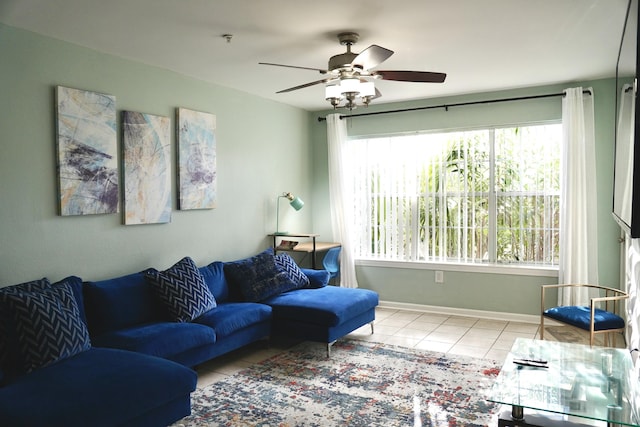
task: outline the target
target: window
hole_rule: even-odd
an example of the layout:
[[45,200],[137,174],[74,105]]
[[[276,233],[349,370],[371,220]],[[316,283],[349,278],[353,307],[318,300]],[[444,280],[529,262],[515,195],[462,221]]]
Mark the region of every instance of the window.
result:
[[349,187],[354,199],[352,223],[357,258],[386,260],[540,265],[551,266],[558,264],[559,245],[560,163],[562,128],[560,124],[551,124],[440,133],[429,133],[350,140],[344,153],[350,168]]

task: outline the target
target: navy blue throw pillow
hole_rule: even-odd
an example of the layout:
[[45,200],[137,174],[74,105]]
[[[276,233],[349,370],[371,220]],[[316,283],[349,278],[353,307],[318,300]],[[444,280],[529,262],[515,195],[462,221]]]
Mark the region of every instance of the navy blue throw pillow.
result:
[[216,301],[199,270],[191,258],[186,257],[165,271],[150,270],[146,272],[146,276],[155,293],[164,304],[173,320],[179,322],[189,322],[217,306]]
[[259,254],[252,257],[236,261],[225,263],[224,268],[224,272],[231,284],[239,289],[245,301],[254,302],[262,301],[270,297],[295,288],[295,284],[291,281],[286,273],[278,269],[272,249],[268,249]]
[[305,268],[302,268],[303,273],[308,277],[309,281],[308,288],[319,288],[327,286],[329,282],[330,277],[330,273],[325,270],[317,270]]
[[18,292],[6,294],[5,298],[14,320],[18,339],[19,348],[22,355],[26,372],[30,372],[87,350],[91,347],[89,335],[85,324],[81,319],[79,309],[70,286],[66,283],[61,285],[31,292]]
[[290,255],[285,252],[275,255],[275,263],[279,270],[286,273],[289,279],[293,284],[295,288],[304,288],[310,285],[309,279],[305,273],[301,270]]

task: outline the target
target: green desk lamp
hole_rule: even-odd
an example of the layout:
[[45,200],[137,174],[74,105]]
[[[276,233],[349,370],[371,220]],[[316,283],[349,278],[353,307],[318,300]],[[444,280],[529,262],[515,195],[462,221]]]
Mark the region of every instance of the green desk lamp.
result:
[[281,198],[286,198],[290,202],[289,204],[298,212],[304,205],[304,201],[298,197],[295,197],[291,192],[287,192],[277,197],[277,214],[276,212],[277,221],[276,230],[275,235],[285,235],[288,233],[285,231],[279,231],[279,204]]

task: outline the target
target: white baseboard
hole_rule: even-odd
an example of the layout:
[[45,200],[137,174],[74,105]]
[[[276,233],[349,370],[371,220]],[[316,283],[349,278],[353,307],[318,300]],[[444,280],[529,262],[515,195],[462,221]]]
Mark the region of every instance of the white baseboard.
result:
[[[431,313],[462,316],[496,320],[519,322],[537,324],[540,322],[540,315],[535,315],[478,310],[448,307],[417,304],[388,301],[380,301],[379,307],[389,309],[399,309],[427,313]],[[545,319],[545,326],[549,320],[551,319]]]

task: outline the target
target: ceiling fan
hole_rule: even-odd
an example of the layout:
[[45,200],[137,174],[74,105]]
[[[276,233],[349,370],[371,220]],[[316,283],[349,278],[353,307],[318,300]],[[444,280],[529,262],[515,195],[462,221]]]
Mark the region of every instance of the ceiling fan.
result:
[[289,92],[320,84],[325,84],[325,97],[335,108],[339,108],[341,100],[345,100],[345,107],[351,109],[356,108],[356,98],[360,98],[363,105],[368,105],[372,99],[379,98],[381,94],[374,84],[374,80],[379,79],[408,82],[443,83],[446,77],[445,73],[421,71],[377,70],[371,70],[393,55],[393,51],[374,44],[359,53],[352,52],[351,47],[359,40],[359,34],[352,32],[344,32],[337,35],[340,44],[346,46],[347,51],[330,58],[326,69],[262,62],[258,64],[317,71],[327,77],[319,80],[281,90],[275,93]]

